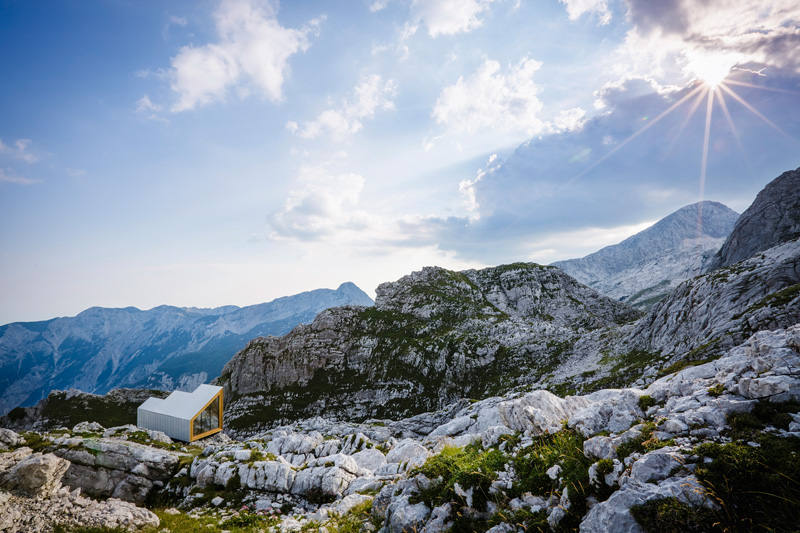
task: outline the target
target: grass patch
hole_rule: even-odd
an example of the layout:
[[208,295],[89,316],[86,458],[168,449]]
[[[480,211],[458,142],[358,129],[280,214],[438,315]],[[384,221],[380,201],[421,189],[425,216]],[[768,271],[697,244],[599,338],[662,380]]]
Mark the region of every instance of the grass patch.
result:
[[[581,520],[587,511],[586,500],[590,487],[588,469],[592,462],[583,455],[583,437],[575,430],[563,429],[555,433],[543,435],[536,438],[533,444],[523,449],[511,460],[518,477],[509,493],[509,497],[518,497],[527,492],[546,497],[552,494],[561,495],[567,488],[571,505],[566,515],[559,524],[559,529],[569,530],[578,528]],[[562,481],[551,479],[545,471],[557,464],[563,469],[559,475]]]
[[739,442],[725,444],[705,443],[696,448],[695,453],[699,456],[712,459],[711,463],[704,463],[696,469],[696,476],[708,490],[710,495],[721,507],[716,516],[724,531],[797,531],[798,525],[797,517],[800,506],[800,438],[782,438],[761,434],[757,441],[760,446],[755,447]]
[[644,412],[649,408],[657,404],[656,400],[652,396],[646,395],[641,395],[638,400],[638,405],[640,409]]
[[633,517],[647,533],[695,533],[714,531],[721,531],[714,512],[710,509],[693,507],[672,497],[649,501],[643,504],[631,507],[630,511]]
[[672,439],[664,441],[660,440],[653,436],[656,426],[654,422],[646,422],[639,437],[620,444],[616,451],[620,462],[633,453],[640,453],[642,454],[671,445],[675,442]]
[[790,413],[800,412],[800,402],[796,401],[778,402],[771,402],[767,400],[760,400],[754,406],[751,412],[732,413],[728,416],[727,421],[730,428],[730,437],[739,440],[745,440],[758,437],[763,429],[768,425],[787,430],[792,419]]
[[482,511],[486,511],[486,504],[492,496],[489,492],[491,482],[497,478],[497,471],[503,468],[508,456],[496,449],[483,450],[477,445],[469,445],[463,448],[447,446],[438,454],[430,458],[421,466],[411,471],[412,475],[422,474],[434,481],[426,488],[420,490],[411,503],[423,502],[430,507],[435,507],[448,502],[456,502],[462,505],[466,504],[465,499],[455,493],[456,483],[465,491],[473,489],[473,508]]

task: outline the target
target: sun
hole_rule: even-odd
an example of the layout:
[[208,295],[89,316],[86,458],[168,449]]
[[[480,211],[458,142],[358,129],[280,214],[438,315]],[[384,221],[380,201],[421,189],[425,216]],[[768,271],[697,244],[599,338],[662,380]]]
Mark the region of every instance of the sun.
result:
[[717,55],[695,55],[686,66],[686,69],[697,77],[707,86],[711,88],[716,88],[727,77],[735,63],[729,57]]

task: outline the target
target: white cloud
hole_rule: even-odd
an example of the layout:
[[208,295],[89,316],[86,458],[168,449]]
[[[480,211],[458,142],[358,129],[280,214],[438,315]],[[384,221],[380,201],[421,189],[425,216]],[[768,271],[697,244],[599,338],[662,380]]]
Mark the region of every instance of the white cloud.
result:
[[457,133],[470,133],[485,129],[519,131],[532,135],[542,130],[543,122],[536,116],[542,109],[542,104],[537,96],[541,89],[533,82],[533,75],[542,66],[541,62],[530,59],[526,56],[516,65],[510,65],[503,74],[499,62],[487,59],[473,75],[467,78],[460,77],[456,83],[443,89],[438,98],[432,113],[437,123],[447,126],[450,131]]
[[578,107],[567,110],[563,110],[554,120],[550,125],[550,129],[555,132],[560,132],[575,131],[581,129],[586,121],[586,111],[583,109]]
[[0,138],[0,154],[6,155],[16,159],[22,160],[29,163],[33,163],[39,160],[39,156],[28,152],[27,149],[31,142],[29,139],[17,139],[12,146],[3,143]]
[[159,112],[163,110],[163,106],[152,102],[147,94],[145,95],[136,102],[136,112],[148,120],[162,123],[163,124],[169,124],[169,120],[159,114]]
[[6,173],[1,167],[0,169],[0,182],[17,184],[24,185],[28,185],[33,184],[39,182],[36,180],[16,176],[10,173]]
[[477,16],[489,9],[490,5],[494,0],[413,0],[411,6],[411,20],[414,25],[424,24],[427,28],[430,36],[435,38],[439,35],[451,35],[463,32],[468,32],[482,25],[482,21]]
[[598,15],[600,24],[605,25],[611,21],[611,13],[608,7],[608,0],[560,0],[566,7],[568,15],[570,20],[575,20],[585,13],[589,13],[593,12]]
[[393,80],[384,81],[380,75],[365,76],[354,89],[352,98],[344,100],[339,108],[325,110],[316,119],[304,122],[301,128],[296,121],[289,121],[286,126],[291,131],[304,138],[311,139],[324,135],[329,135],[339,140],[362,129],[362,120],[373,118],[377,110],[394,110],[394,102],[390,99],[396,94],[396,85]]
[[470,214],[470,220],[473,221],[480,219],[480,205],[477,200],[476,184],[482,180],[486,175],[492,173],[499,167],[501,163],[497,162],[497,154],[492,154],[489,158],[484,168],[478,170],[476,178],[472,180],[467,179],[463,180],[459,183],[459,192],[465,202],[467,210]]
[[269,219],[271,229],[270,240],[289,240],[312,241],[342,239],[346,235],[351,236],[376,227],[376,218],[363,211],[356,209],[364,183],[363,177],[357,174],[351,173],[332,175],[323,167],[303,166],[300,171],[297,180],[300,187],[290,192],[282,210],[271,215]]
[[309,26],[302,29],[285,28],[276,20],[277,8],[270,3],[259,2],[255,0],[223,0],[214,15],[219,41],[197,47],[185,45],[172,60],[171,88],[178,94],[178,100],[171,108],[175,112],[193,109],[197,106],[224,100],[230,88],[234,88],[243,96],[255,91],[271,101],[282,101],[282,86],[289,69],[288,60],[291,55],[309,48],[308,34],[318,30],[320,20],[312,21]]
[[143,97],[139,99],[136,103],[136,111],[140,113],[145,113],[149,111],[160,111],[164,108],[161,105],[155,104],[151,101],[148,95],[144,95]]
[[84,177],[87,173],[85,170],[81,169],[69,168],[69,167],[65,169],[66,173],[71,177],[76,179]]
[[170,23],[176,25],[181,26],[185,26],[189,23],[185,17],[181,17],[175,16],[174,15],[170,17]]
[[371,4],[369,8],[370,12],[377,12],[382,10],[386,8],[388,4],[388,0],[377,0]]

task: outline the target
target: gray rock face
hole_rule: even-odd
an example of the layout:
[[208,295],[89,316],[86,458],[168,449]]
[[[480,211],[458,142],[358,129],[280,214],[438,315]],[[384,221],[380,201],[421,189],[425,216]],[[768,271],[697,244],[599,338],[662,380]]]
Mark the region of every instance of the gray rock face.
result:
[[344,283],[337,290],[321,289],[242,308],[227,306],[214,309],[185,308],[162,306],[145,311],[134,308],[117,309],[91,308],[76,316],[33,323],[16,323],[0,326],[0,368],[14,368],[15,379],[10,379],[10,372],[3,372],[7,379],[0,380],[0,415],[20,405],[29,406],[46,397],[51,390],[75,388],[87,392],[103,394],[114,388],[127,387],[157,388],[164,390],[191,390],[217,376],[225,363],[250,340],[260,335],[288,333],[295,325],[310,322],[318,312],[330,307],[351,304],[371,306],[372,300],[352,283]]
[[23,447],[11,452],[0,454],[0,488],[15,493],[0,492],[0,532],[37,531],[51,531],[55,524],[70,526],[84,526],[128,529],[159,525],[159,518],[148,510],[139,508],[131,503],[113,499],[101,502],[93,501],[80,496],[80,489],[70,491],[67,487],[62,487],[62,480],[71,465],[68,461],[51,453],[32,453],[30,448]]
[[707,269],[712,270],[732,265],[782,243],[800,238],[800,167],[798,169],[786,172],[768,184],[757,196],[754,202],[742,215],[728,238]]
[[114,439],[93,439],[74,438],[70,439],[56,439],[55,444],[67,444],[53,453],[69,461],[70,465],[64,477],[64,484],[74,488],[80,487],[85,493],[100,498],[116,498],[136,503],[142,503],[156,484],[166,482],[175,474],[180,458],[180,454],[129,442],[121,442]]
[[24,456],[15,464],[0,474],[0,487],[9,490],[15,490],[20,491],[30,496],[52,496],[61,486],[61,480],[70,463],[52,454],[30,453],[30,449],[22,448]]
[[622,300],[635,307],[646,309],[682,282],[703,272],[732,229],[739,215],[720,203],[706,201],[687,206],[666,217],[647,229],[615,245],[606,247],[585,257],[552,263],[578,280],[613,298]]
[[800,281],[800,239],[770,249],[752,258],[732,266],[716,270],[681,285],[666,298],[655,306],[648,316],[638,321],[629,336],[633,344],[644,349],[669,354],[686,352],[708,344],[727,348],[746,340],[754,331],[784,328],[800,322],[800,291],[795,289]]

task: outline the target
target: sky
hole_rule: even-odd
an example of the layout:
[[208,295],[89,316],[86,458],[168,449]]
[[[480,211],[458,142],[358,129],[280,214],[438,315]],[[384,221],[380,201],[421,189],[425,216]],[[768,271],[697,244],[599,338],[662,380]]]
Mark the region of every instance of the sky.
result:
[[796,0],[377,0],[318,1],[214,0],[112,0],[52,1],[0,0],[0,311],[0,324],[72,316],[91,306],[122,307],[250,305],[351,280],[373,297],[377,286],[432,264],[458,270],[522,261],[543,263],[583,256],[628,237],[683,206],[702,200],[719,201],[741,213],[770,180],[800,165],[800,9]]

